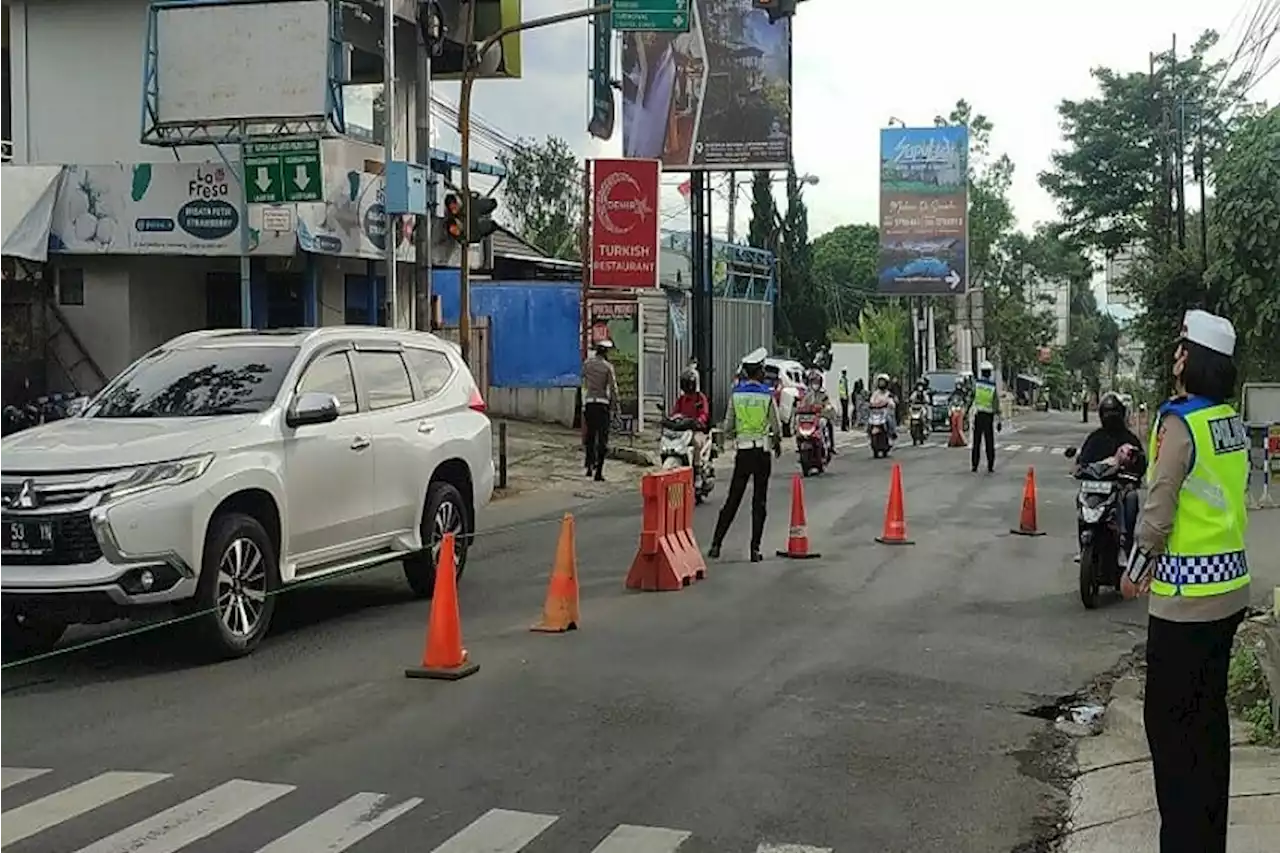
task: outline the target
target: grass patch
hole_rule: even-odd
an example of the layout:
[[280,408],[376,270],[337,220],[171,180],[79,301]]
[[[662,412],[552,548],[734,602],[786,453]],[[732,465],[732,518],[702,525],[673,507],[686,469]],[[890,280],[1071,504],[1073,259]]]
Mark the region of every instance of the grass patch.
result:
[[1277,721],[1272,716],[1269,689],[1255,650],[1248,641],[1237,642],[1233,651],[1229,667],[1227,699],[1231,711],[1250,725],[1253,741],[1258,744],[1273,747],[1280,747],[1280,733],[1277,729]]

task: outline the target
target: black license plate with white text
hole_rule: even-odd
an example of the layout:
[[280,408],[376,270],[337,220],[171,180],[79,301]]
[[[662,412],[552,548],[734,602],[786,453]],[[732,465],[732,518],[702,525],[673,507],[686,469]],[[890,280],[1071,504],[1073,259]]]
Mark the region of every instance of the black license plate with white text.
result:
[[55,539],[55,522],[48,519],[22,519],[10,517],[3,520],[3,555],[43,555],[53,551]]

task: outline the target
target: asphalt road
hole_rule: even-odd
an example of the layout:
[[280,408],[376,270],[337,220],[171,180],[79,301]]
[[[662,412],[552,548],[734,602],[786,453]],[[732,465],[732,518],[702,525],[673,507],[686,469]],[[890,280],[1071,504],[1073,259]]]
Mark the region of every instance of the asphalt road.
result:
[[[486,519],[461,588],[465,644],[481,671],[457,683],[406,680],[402,672],[421,655],[428,604],[411,600],[396,567],[293,593],[277,608],[277,628],[253,657],[216,666],[192,667],[172,629],[128,637],[3,673],[4,849],[19,853],[236,853],[314,853],[352,849],[362,853],[588,853],[610,835],[609,853],[743,853],[789,844],[846,851],[1002,851],[1024,843],[1054,802],[1054,789],[1032,775],[1034,743],[1047,724],[1023,712],[1077,689],[1143,639],[1142,604],[1118,602],[1086,613],[1075,593],[1073,486],[1057,448],[1079,443],[1085,428],[1068,415],[1030,415],[1006,444],[994,474],[968,472],[967,451],[901,447],[910,547],[875,544],[883,520],[890,464],[848,446],[829,472],[806,482],[809,532],[822,560],[745,562],[748,513],[745,505],[725,550],[706,580],[675,594],[628,593],[622,586],[638,534],[638,498],[623,494],[576,508],[583,626],[566,636],[529,633],[541,607],[558,531],[557,507],[535,498],[501,504]],[[774,467],[766,550],[785,544],[792,456]],[[1042,538],[1012,537],[1027,465],[1037,465]],[[695,522],[704,550],[728,477]],[[151,775],[112,776],[47,801],[40,798],[109,771]],[[308,827],[273,848],[267,844],[306,823]],[[488,813],[461,841],[445,842]]]

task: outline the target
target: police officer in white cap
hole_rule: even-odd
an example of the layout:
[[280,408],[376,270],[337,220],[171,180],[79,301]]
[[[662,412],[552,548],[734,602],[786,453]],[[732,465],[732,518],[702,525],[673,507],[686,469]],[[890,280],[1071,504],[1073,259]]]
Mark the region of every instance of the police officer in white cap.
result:
[[735,461],[727,497],[718,518],[709,554],[713,559],[720,556],[721,546],[744,496],[748,480],[752,481],[752,530],[750,548],[750,560],[757,563],[763,559],[760,548],[767,511],[767,492],[771,469],[770,451],[776,456],[781,456],[781,423],[772,390],[764,381],[764,364],[768,354],[767,349],[759,348],[744,357],[742,366],[747,376],[734,386],[723,428],[725,436],[736,441]]
[[1233,359],[1236,337],[1230,321],[1197,309],[1186,313],[1174,356],[1175,396],[1161,406],[1150,437],[1148,491],[1122,590],[1127,597],[1150,592],[1144,717],[1161,820],[1160,853],[1226,853],[1230,767],[1230,733],[1226,699],[1228,668],[1233,639],[1249,601],[1249,575],[1245,549],[1248,440],[1242,419],[1226,401],[1234,395],[1237,374]]

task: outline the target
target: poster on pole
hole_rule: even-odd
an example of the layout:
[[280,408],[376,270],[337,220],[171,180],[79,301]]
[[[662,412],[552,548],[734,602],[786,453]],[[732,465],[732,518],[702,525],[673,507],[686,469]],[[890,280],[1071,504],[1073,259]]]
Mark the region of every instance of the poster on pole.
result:
[[640,399],[641,379],[641,315],[639,303],[633,299],[602,298],[590,297],[587,303],[587,331],[590,348],[602,340],[611,340],[615,346],[609,357],[614,366],[617,378],[620,404],[615,413],[611,430],[621,434],[635,434],[642,428]]
[[785,170],[791,160],[792,117],[791,112],[792,36],[788,18],[770,24],[767,12],[750,0],[694,0],[691,5],[692,21],[687,33],[646,31],[624,33],[622,59],[623,156],[659,159],[666,171],[717,170]]
[[968,288],[968,129],[962,125],[921,128],[890,128],[880,131],[880,238],[878,272],[878,292],[896,295],[964,295]]
[[590,286],[594,288],[654,288],[658,286],[660,225],[658,212],[660,165],[656,160],[598,159],[592,162],[592,181],[590,227]]

